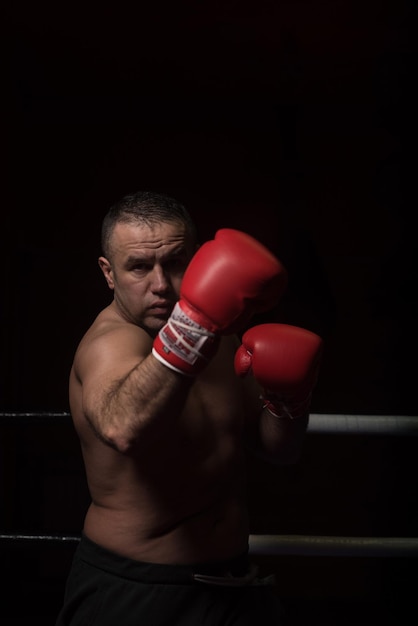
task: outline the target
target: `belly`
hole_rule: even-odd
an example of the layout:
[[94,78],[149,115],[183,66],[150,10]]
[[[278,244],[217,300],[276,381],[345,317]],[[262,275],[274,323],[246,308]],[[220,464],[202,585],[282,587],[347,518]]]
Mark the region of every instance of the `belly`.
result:
[[104,496],[97,493],[86,517],[84,530],[89,538],[109,549],[134,559],[158,563],[188,563],[231,558],[245,551],[248,540],[248,518],[245,494],[246,488],[242,454],[227,439],[216,447],[217,453],[206,454],[201,450],[175,455],[171,452],[167,457],[148,463],[136,463],[132,461],[118,479],[111,492]]

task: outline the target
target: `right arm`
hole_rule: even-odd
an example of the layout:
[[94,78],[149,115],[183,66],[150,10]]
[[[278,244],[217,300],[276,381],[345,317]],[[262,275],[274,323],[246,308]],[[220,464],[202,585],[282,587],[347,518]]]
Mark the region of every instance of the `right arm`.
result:
[[194,379],[184,376],[166,367],[151,355],[152,341],[143,330],[133,325],[122,325],[88,341],[85,345],[81,345],[76,356],[74,370],[81,386],[83,413],[96,434],[105,443],[123,453],[127,453],[134,448],[141,436],[146,433],[152,433],[155,427],[163,428],[164,421],[181,412]]

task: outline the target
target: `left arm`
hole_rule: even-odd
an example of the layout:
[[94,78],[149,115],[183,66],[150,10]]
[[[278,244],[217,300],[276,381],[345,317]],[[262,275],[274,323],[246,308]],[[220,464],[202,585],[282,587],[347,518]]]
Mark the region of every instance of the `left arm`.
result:
[[274,416],[265,407],[253,422],[248,426],[247,437],[248,448],[257,456],[273,464],[293,464],[297,462],[301,455],[309,420],[309,414],[307,413],[297,419],[281,419]]
[[314,333],[298,327],[281,324],[261,324],[250,329],[243,335],[242,344],[236,352],[234,365],[237,376],[244,377],[250,373],[254,376],[247,382],[259,385],[262,409],[256,419],[251,420],[248,431],[248,438],[252,449],[259,455],[275,463],[294,463],[299,459],[309,420],[309,411],[312,393],[317,380],[323,345],[321,338]]

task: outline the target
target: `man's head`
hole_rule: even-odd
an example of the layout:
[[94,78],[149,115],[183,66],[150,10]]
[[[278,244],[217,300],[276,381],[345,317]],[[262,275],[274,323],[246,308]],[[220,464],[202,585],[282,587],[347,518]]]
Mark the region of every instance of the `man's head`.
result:
[[109,260],[112,256],[112,235],[116,224],[120,223],[143,224],[151,227],[157,223],[166,222],[178,222],[184,224],[191,248],[195,250],[197,243],[197,234],[195,225],[189,213],[183,205],[175,199],[164,194],[147,191],[141,191],[125,196],[119,201],[112,205],[105,216],[102,224],[101,239],[102,253]]
[[114,293],[114,306],[124,319],[143,328],[151,335],[155,335],[167,320],[179,296],[181,283],[185,270],[197,247],[195,226],[189,214],[181,203],[165,195],[149,192],[139,192],[126,196],[110,208],[103,221],[102,230],[102,242],[103,256],[99,257],[99,264],[109,287]]

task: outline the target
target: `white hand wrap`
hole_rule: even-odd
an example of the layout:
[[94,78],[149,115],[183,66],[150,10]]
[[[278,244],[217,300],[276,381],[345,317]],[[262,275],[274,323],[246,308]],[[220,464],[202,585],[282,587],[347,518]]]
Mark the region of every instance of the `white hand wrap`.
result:
[[182,309],[179,302],[175,306],[170,317],[165,325],[160,331],[158,336],[159,342],[155,343],[152,351],[154,356],[165,365],[182,374],[194,375],[208,363],[214,352],[218,341],[217,336],[189,317]]

